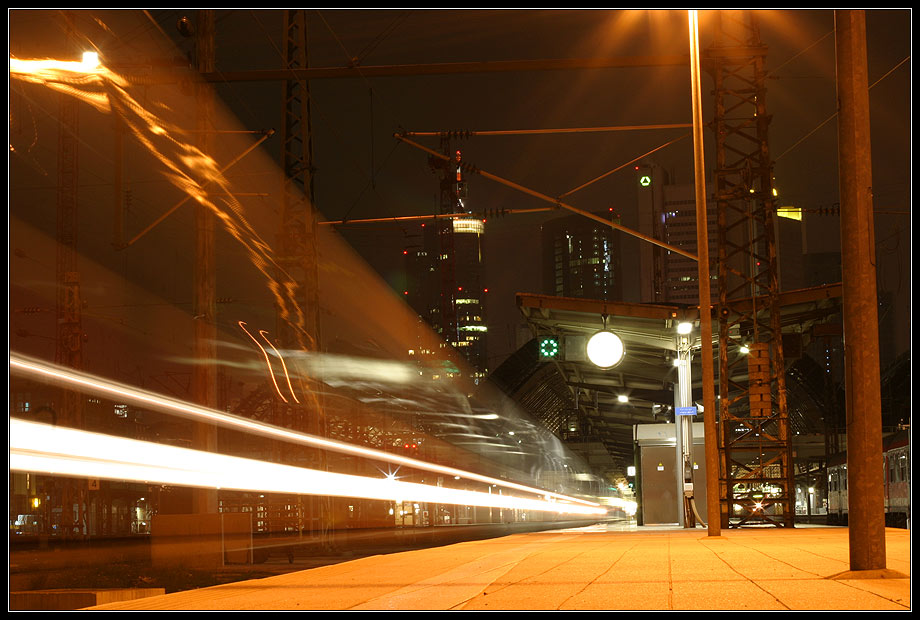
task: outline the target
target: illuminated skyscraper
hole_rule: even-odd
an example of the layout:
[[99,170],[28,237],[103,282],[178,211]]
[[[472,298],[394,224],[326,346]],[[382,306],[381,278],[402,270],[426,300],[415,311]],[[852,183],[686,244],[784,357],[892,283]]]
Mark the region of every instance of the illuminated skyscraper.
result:
[[[682,185],[670,184],[667,174],[660,166],[649,164],[635,167],[636,181],[639,187],[638,200],[638,231],[644,234],[697,255],[696,205],[695,190],[693,183]],[[698,265],[696,260],[643,241],[639,246],[639,301],[646,303],[673,303],[695,305],[699,303]],[[710,200],[707,209],[708,237],[710,264],[710,298],[713,303],[718,300],[719,290],[716,282],[718,253],[718,220],[714,202]]]
[[485,224],[484,220],[474,216],[465,204],[466,188],[461,169],[461,154],[459,150],[454,152],[450,161],[437,160],[433,162],[441,172],[440,214],[455,216],[435,219],[434,223],[422,224],[413,244],[405,249],[407,278],[406,300],[416,311],[443,339],[445,344],[458,350],[475,370],[474,379],[488,374],[486,341],[485,302],[486,289],[483,283],[482,237]]
[[[552,220],[542,226],[544,292],[557,296],[616,301],[622,300],[619,232],[592,219],[577,214]],[[610,210],[604,216],[619,222],[619,216]]]

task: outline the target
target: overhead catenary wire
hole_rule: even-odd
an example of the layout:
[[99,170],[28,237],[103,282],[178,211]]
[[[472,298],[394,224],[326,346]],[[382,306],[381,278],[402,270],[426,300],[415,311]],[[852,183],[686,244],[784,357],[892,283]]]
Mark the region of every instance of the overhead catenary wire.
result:
[[[186,196],[161,215],[157,219],[136,235],[122,247],[116,249],[123,249],[132,245],[151,230],[159,224],[184,204],[193,197],[187,194]],[[260,139],[251,145],[235,158],[226,164],[220,171],[222,174],[230,168],[255,149],[266,140],[274,134],[274,130],[266,130]],[[211,181],[207,181],[204,186],[210,185]]]
[[512,214],[526,214],[551,211],[556,209],[552,207],[543,207],[541,208],[519,209],[502,209],[498,210],[472,213],[428,214],[358,219],[352,220],[347,219],[322,221],[317,224],[326,225],[340,225],[366,223],[401,222],[410,221],[481,217],[502,216]]
[[[461,164],[461,168],[468,173],[479,175],[560,207],[576,213],[615,229],[696,261],[697,256],[679,247],[668,244],[621,225],[595,214],[567,204],[562,201],[532,189],[513,182],[468,164]],[[433,150],[407,138],[398,132],[394,137],[408,144],[426,152],[434,157],[449,161],[448,156]]]
[[[433,132],[408,131],[403,133],[404,136],[427,136],[450,137],[454,136],[467,138],[477,136],[543,135],[577,133],[589,133],[661,129],[690,128],[693,124],[683,123],[676,124],[664,124],[569,128],[539,129],[497,130],[478,131],[472,130],[463,131]],[[640,160],[689,136],[688,132],[630,160],[621,165],[598,176],[560,195],[560,199],[575,193]]]
[[592,127],[532,129],[498,130],[471,130],[454,132],[432,131],[407,131],[402,134],[408,136],[431,136],[436,137],[456,135],[465,137],[482,136],[534,135],[569,133],[580,133],[626,131],[653,129],[689,128],[693,125],[689,123],[681,123],[677,124],[662,124]]
[[[773,159],[777,161],[801,144],[827,124],[838,116],[836,111],[798,140]],[[868,86],[870,91],[876,86],[904,64],[909,61],[911,57],[907,56],[900,61],[874,82]],[[824,37],[834,32],[833,30]]]

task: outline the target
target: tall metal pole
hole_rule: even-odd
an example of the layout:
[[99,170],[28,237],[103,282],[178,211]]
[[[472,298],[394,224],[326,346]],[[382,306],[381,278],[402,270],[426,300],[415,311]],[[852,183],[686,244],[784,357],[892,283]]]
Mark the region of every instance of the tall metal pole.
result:
[[835,14],[839,119],[839,147],[843,312],[846,378],[846,410],[849,531],[851,570],[884,570],[886,563],[884,512],[884,476],[882,455],[880,378],[878,340],[876,277],[873,217],[865,15],[864,10],[836,10]]
[[[193,396],[196,402],[205,407],[218,408],[217,395],[216,352],[216,285],[214,251],[215,218],[206,205],[197,204],[195,214],[196,226],[194,292],[194,341],[195,363],[192,380]],[[214,10],[199,10],[197,23],[196,58],[199,71],[205,72],[214,70]],[[201,138],[200,147],[203,153],[210,155],[210,135],[213,110],[213,101],[209,85],[201,82],[196,92],[197,123]],[[193,492],[192,512],[196,514],[217,512],[217,492],[209,489],[201,489]],[[195,426],[195,445],[198,450],[216,451],[217,435],[215,426],[199,423]]]
[[305,9],[287,9],[283,15],[284,59],[287,74],[283,86],[281,145],[282,185],[282,206],[279,259],[286,272],[293,277],[298,308],[288,309],[289,316],[280,316],[279,329],[282,345],[305,350],[318,350],[319,335],[318,278],[316,239],[317,229],[313,182],[314,167],[309,82],[293,78],[294,73],[308,65],[307,26]]
[[[58,161],[58,173],[56,290],[56,360],[59,365],[79,370],[83,369],[83,353],[82,306],[77,244],[78,228],[78,149],[79,113],[77,103],[69,94],[60,94],[60,117]],[[64,479],[61,490],[61,519],[62,535],[66,538],[82,535],[84,530],[86,481]],[[81,429],[84,423],[83,398],[80,393],[69,389],[60,390],[60,401],[57,424]],[[68,44],[74,45],[75,33],[72,17],[68,12],[65,16]],[[79,513],[74,516],[73,505],[79,504]]]
[[[278,240],[279,262],[293,282],[295,300],[291,308],[277,316],[281,345],[303,351],[321,351],[317,218],[314,200],[313,176],[314,172],[310,91],[309,81],[294,77],[297,71],[309,68],[306,9],[286,9],[283,13],[283,54],[286,75],[283,87],[281,144],[282,186],[281,228]],[[320,391],[310,389],[305,392],[310,401],[297,407],[276,405],[275,423],[297,430],[322,435],[327,433]],[[297,516],[299,530],[307,529],[321,536],[323,544],[331,544],[331,506],[329,497],[311,496]],[[326,467],[325,452],[319,451],[312,455],[312,466],[322,469]]]
[[704,160],[698,22],[697,10],[689,10],[689,30],[693,128],[697,242],[701,353],[705,442],[707,473],[706,487],[708,536],[719,536],[721,531],[719,489],[718,485],[719,467],[715,402],[712,337],[707,200]]

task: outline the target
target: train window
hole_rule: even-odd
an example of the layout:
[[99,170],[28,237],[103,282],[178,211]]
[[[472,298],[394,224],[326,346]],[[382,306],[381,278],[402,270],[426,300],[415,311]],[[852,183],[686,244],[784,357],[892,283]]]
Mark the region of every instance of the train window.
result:
[[900,481],[896,467],[896,459],[892,457],[888,457],[888,482],[892,483]]
[[904,481],[908,481],[908,456],[905,454],[900,454],[898,458],[898,467],[900,476],[900,480]]

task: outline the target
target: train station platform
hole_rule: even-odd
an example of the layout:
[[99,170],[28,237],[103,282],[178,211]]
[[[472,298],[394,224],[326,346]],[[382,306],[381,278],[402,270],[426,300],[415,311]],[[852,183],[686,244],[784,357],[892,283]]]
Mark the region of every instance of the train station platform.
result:
[[520,534],[376,556],[271,577],[90,607],[96,610],[621,610],[910,610],[911,531],[886,528],[887,570],[850,573],[848,531],[846,527],[803,526],[787,529],[773,527],[723,530],[720,536],[711,538],[703,528],[597,526]]

